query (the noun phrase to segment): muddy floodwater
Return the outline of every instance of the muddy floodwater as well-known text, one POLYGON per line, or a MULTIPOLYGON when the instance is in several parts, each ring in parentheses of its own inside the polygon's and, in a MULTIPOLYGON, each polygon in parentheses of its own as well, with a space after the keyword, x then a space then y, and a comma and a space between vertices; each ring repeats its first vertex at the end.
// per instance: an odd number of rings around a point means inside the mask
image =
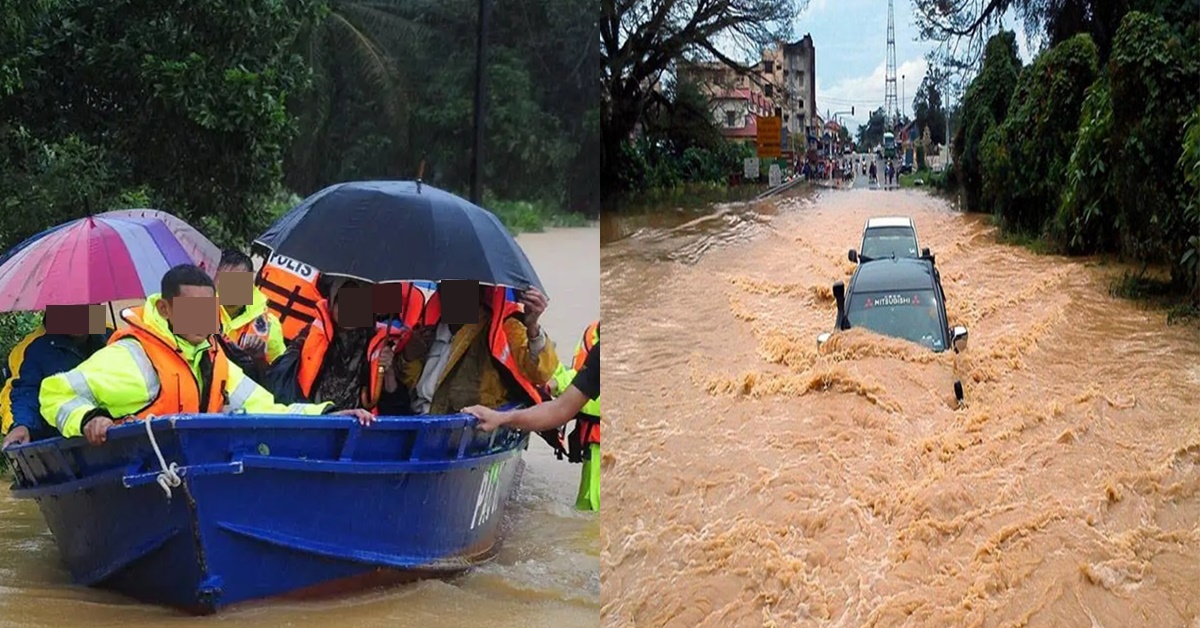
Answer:
MULTIPOLYGON (((0 489, 0 626, 55 628, 78 626, 167 627, 171 626, 304 627, 344 626, 357 628, 496 627, 586 628, 599 625, 599 516, 573 510, 581 466, 557 460, 541 438, 534 437, 525 455, 526 467, 520 488, 503 521, 506 537, 496 559, 460 577, 419 583, 320 601, 269 601, 244 604, 212 617, 194 618, 102 591, 73 586, 35 502, 10 497, 11 474, 4 477, 0 489)), ((553 229, 541 234, 524 234, 517 239, 540 275, 551 300, 542 322, 564 358, 569 359, 580 334, 599 315, 599 230, 594 228, 553 229)), ((249 496, 245 507, 254 508, 253 497, 249 496)))
POLYGON ((1167 326, 1165 313, 1108 295, 1113 264, 1037 254, 997 242, 993 226, 923 192, 856 190, 804 194, 760 205, 730 205, 706 212, 675 210, 608 220, 602 227, 602 313, 609 339, 605 360, 604 524, 601 534, 602 619, 605 626, 935 626, 1198 627, 1200 620, 1200 333, 1194 324, 1167 326), (931 247, 943 279, 950 322, 970 328, 970 347, 958 359, 855 329, 834 338, 827 354, 817 356, 815 336, 832 328, 836 311, 829 285, 854 271, 846 250, 857 247, 867 217, 900 214, 914 218, 922 247, 931 247), (952 391, 957 372, 965 386, 967 407, 959 410, 952 391))

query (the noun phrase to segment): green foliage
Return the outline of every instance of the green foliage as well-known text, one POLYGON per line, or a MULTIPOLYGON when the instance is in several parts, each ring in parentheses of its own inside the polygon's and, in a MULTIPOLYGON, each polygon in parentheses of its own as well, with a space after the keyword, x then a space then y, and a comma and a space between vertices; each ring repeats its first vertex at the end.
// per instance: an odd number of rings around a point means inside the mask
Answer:
MULTIPOLYGON (((964 189, 966 206, 969 211, 986 211, 991 208, 984 206, 983 158, 981 153, 988 135, 1006 118, 1012 95, 1016 88, 1021 65, 1017 52, 1015 34, 1010 31, 1002 31, 989 40, 985 49, 981 71, 968 86, 962 105, 962 124, 959 125, 954 144, 954 157, 964 189)), ((997 138, 993 135, 992 152, 1001 151, 997 138)), ((992 159, 1000 159, 1004 155, 996 154, 992 159)))
POLYGON ((1081 253, 1092 250, 1113 251, 1117 249, 1116 221, 1108 216, 1106 210, 1112 210, 1112 172, 1115 168, 1112 128, 1112 103, 1107 77, 1102 77, 1087 89, 1081 112, 1077 137, 1067 168, 1067 182, 1053 228, 1056 237, 1070 253, 1081 253))
POLYGON ((45 142, 33 136, 21 127, 10 127, 0 135, 0 209, 0 253, 48 227, 86 215, 123 207, 149 207, 148 194, 146 188, 124 189, 129 172, 121 168, 121 161, 112 159, 111 152, 73 135, 56 142, 45 142))
POLYGON ((1183 222, 1185 226, 1183 230, 1188 238, 1179 261, 1182 274, 1191 292, 1193 305, 1200 307, 1200 106, 1196 106, 1185 127, 1183 143, 1183 151, 1178 165, 1182 169, 1186 188, 1187 199, 1184 208, 1183 222))
POLYGON ((874 148, 882 143, 886 125, 887 127, 885 110, 881 107, 870 113, 868 124, 859 126, 857 130, 857 146, 859 152, 872 152, 874 148))
POLYGON ((922 171, 927 170, 928 166, 926 160, 925 147, 921 144, 917 144, 916 153, 917 170, 922 171))
POLYGON ((547 226, 554 227, 583 226, 587 221, 581 214, 564 212, 559 208, 544 202, 508 201, 491 198, 486 198, 483 205, 498 217, 501 221, 514 235, 524 232, 543 232, 547 226))
POLYGON ((9 312, 0 314, 0 358, 3 362, 1 366, 7 366, 7 359, 14 346, 42 323, 42 314, 33 312, 9 312))
POLYGON ((1070 165, 1069 181, 1072 185, 1060 209, 1058 222, 1063 236, 1076 251, 1109 250, 1138 261, 1173 264, 1173 281, 1181 287, 1194 284, 1194 273, 1183 263, 1197 224, 1190 219, 1186 188, 1186 165, 1180 162, 1180 143, 1176 140, 1194 106, 1195 87, 1200 81, 1200 45, 1182 37, 1162 18, 1132 11, 1126 15, 1115 36, 1108 66, 1107 86, 1093 85, 1081 116, 1080 133, 1070 165))
MULTIPOLYGON (((415 179, 424 164, 423 179, 433 185, 462 193, 469 189, 473 139, 477 3, 472 0, 385 0, 381 2, 328 1, 329 13, 304 29, 299 46, 314 67, 313 95, 294 104, 304 132, 287 159, 287 185, 304 195, 340 181, 385 178, 415 179)), ((596 45, 580 47, 579 43, 594 37, 593 6, 582 0, 529 0, 517 10, 494 10, 488 40, 487 92, 483 181, 487 191, 502 199, 520 199, 584 213, 598 211, 598 65, 596 45)))
POLYGON ((1080 110, 1086 90, 1097 74, 1097 49, 1087 34, 1081 34, 1040 54, 1032 65, 1022 71, 1003 122, 986 133, 980 148, 984 183, 980 209, 992 209, 1006 228, 1038 234, 1059 204, 1061 192, 1066 183, 1067 164, 1075 142, 1080 110))
MULTIPOLYGON (((93 167, 81 175, 79 185, 96 188, 86 204, 31 207, 30 211, 45 211, 36 227, 48 226, 47 216, 79 217, 92 211, 114 189, 140 188, 154 203, 196 224, 215 221, 240 238, 248 238, 262 221, 262 206, 281 177, 281 157, 296 128, 285 106, 289 96, 304 89, 310 75, 301 58, 288 50, 302 23, 317 10, 316 0, 274 1, 173 0, 149 4, 125 0, 64 0, 30 26, 31 40, 20 61, 30 68, 19 90, 3 102, 2 120, 18 125, 36 139, 30 146, 67 146, 93 167)), ((9 158, 9 164, 28 163, 28 157, 9 158)), ((67 201, 73 194, 61 193, 56 198, 67 201)))

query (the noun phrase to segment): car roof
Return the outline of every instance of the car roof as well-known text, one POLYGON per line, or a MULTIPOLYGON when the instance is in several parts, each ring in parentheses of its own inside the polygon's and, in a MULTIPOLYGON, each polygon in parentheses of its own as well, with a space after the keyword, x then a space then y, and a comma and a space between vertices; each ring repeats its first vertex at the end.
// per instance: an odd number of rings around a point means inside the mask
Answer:
POLYGON ((913 258, 887 258, 885 259, 873 260, 860 265, 855 272, 851 286, 852 292, 873 292, 903 290, 927 290, 935 288, 931 263, 926 260, 913 258))
POLYGON ((881 227, 913 227, 913 221, 907 217, 877 217, 868 219, 865 229, 881 227))

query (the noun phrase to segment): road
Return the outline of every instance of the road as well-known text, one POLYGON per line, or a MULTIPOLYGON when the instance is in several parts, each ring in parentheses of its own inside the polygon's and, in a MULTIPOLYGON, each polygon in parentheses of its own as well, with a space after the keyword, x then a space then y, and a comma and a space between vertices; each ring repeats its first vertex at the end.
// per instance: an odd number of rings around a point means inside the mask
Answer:
POLYGON ((1165 313, 1109 295, 1109 282, 1126 268, 1111 262, 1041 255, 999 242, 987 216, 960 214, 941 199, 914 188, 881 193, 860 187, 706 209, 670 209, 653 216, 610 217, 601 254, 602 312, 610 339, 606 354, 605 508, 601 560, 604 625, 720 628, 747 626, 1196 626, 1200 612, 1200 364, 1200 329, 1165 323, 1165 313), (964 355, 934 354, 911 343, 850 329, 830 351, 817 355, 815 337, 832 326, 835 308, 829 286, 854 271, 845 251, 856 246, 867 217, 909 215, 941 268, 950 323, 969 327, 972 345, 964 355), (958 376, 965 382, 967 407, 958 409, 951 385, 958 376))

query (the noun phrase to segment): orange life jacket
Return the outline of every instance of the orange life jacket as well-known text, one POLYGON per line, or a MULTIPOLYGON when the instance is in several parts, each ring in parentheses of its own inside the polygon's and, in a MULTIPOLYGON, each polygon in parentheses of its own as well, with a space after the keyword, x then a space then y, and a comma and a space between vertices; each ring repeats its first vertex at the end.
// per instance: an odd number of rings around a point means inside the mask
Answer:
POLYGON ((232 344, 240 345, 243 339, 247 336, 253 335, 259 338, 263 341, 265 347, 268 342, 270 326, 266 313, 251 320, 250 322, 239 329, 233 330, 227 338, 232 344))
MULTIPOLYGON (((311 400, 315 383, 332 339, 332 332, 335 328, 329 313, 328 301, 320 300, 317 304, 316 311, 317 315, 302 346, 298 371, 298 383, 305 398, 311 400)), ((376 323, 376 332, 367 347, 370 377, 368 386, 360 391, 360 400, 362 407, 370 409, 373 413, 378 414, 377 408, 373 407, 376 396, 380 391, 378 372, 380 354, 386 343, 393 342, 395 353, 399 353, 407 343, 409 336, 407 331, 401 332, 382 323, 376 323)))
POLYGON ((526 394, 530 403, 539 405, 543 399, 541 392, 523 373, 512 354, 504 326, 504 320, 524 312, 522 304, 506 300, 504 288, 490 288, 491 314, 488 343, 492 356, 518 384, 526 394))
MULTIPOLYGON (((491 315, 489 326, 488 346, 493 359, 500 364, 525 393, 526 399, 521 400, 533 405, 541 404, 544 399, 542 392, 524 375, 512 354, 503 321, 524 311, 523 306, 519 303, 508 301, 505 297, 506 290, 500 286, 488 289, 491 315)), ((564 435, 564 428, 539 431, 540 436, 555 450, 556 457, 561 460, 568 453, 564 435)))
POLYGON ((581 342, 581 349, 577 351, 574 356, 572 369, 577 372, 582 369, 586 361, 588 355, 595 343, 594 340, 598 341, 598 332, 599 320, 591 324, 584 332, 581 342))
POLYGON ((272 254, 259 272, 256 283, 268 300, 268 306, 278 316, 285 341, 290 342, 318 318, 317 305, 323 298, 317 288, 317 281, 320 275, 319 271, 311 266, 278 254, 272 254))
MULTIPOLYGON (((578 439, 584 455, 587 455, 589 445, 600 443, 600 418, 581 413, 577 417, 577 428, 571 435, 572 439, 578 439)), ((577 372, 583 369, 589 353, 598 341, 598 330, 599 320, 591 324, 584 332, 581 346, 574 356, 573 363, 573 369, 577 372)))
POLYGON ((224 409, 228 401, 226 390, 229 377, 229 362, 226 356, 215 343, 206 351, 209 362, 212 366, 211 380, 203 383, 204 390, 197 380, 189 364, 182 358, 173 340, 166 339, 142 321, 143 305, 122 312, 122 317, 129 326, 118 330, 110 337, 109 345, 125 338, 133 338, 137 340, 145 352, 159 379, 159 393, 146 407, 133 414, 139 419, 147 419, 150 415, 159 416, 178 414, 219 413, 224 409))

